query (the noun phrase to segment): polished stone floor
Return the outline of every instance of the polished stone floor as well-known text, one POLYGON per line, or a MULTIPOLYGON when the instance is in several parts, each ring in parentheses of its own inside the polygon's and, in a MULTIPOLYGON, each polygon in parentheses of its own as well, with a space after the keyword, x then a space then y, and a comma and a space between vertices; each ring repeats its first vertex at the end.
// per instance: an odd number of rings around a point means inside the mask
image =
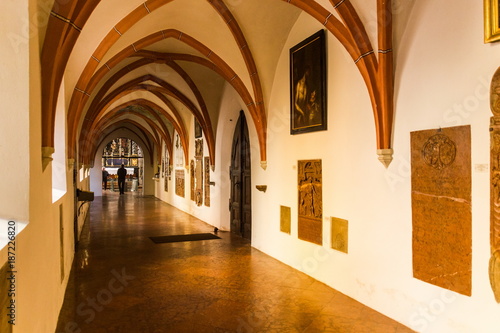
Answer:
POLYGON ((115 332, 134 333, 187 332, 319 332, 390 333, 413 332, 407 328, 315 280, 250 247, 249 242, 226 232, 219 232, 220 239, 177 243, 155 244, 148 237, 182 234, 213 232, 211 226, 156 199, 129 192, 122 196, 110 192, 102 197, 97 197, 91 206, 90 221, 84 228, 67 289, 56 332, 93 333, 115 332))

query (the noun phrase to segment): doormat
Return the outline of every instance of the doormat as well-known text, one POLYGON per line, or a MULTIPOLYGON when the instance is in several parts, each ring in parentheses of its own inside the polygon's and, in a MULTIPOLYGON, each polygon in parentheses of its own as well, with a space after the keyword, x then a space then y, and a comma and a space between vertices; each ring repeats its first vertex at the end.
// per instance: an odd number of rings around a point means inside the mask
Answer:
POLYGON ((157 244, 162 243, 185 242, 190 241, 195 241, 215 239, 220 239, 220 237, 210 233, 201 233, 203 234, 199 234, 177 235, 165 236, 153 237, 149 237, 153 242, 157 244))

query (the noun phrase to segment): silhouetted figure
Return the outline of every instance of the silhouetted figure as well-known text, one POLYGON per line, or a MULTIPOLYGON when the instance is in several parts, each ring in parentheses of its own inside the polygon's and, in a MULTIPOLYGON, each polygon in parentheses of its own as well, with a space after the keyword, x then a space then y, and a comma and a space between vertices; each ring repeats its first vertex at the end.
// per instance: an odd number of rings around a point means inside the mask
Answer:
POLYGON ((124 164, 122 164, 120 168, 117 171, 118 181, 118 185, 120 194, 124 194, 125 188, 125 180, 127 172, 127 171, 124 166, 124 164))
POLYGON ((103 189, 106 190, 107 188, 107 179, 109 175, 109 174, 106 170, 104 166, 102 169, 102 177, 103 189))

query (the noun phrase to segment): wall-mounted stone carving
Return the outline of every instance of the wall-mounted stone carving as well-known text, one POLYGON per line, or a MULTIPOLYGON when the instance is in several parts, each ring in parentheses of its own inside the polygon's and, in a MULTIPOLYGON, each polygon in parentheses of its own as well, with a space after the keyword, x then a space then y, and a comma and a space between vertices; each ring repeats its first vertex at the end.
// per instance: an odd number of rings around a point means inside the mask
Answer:
POLYGON ((170 177, 171 175, 172 167, 170 158, 170 154, 165 144, 165 152, 164 154, 165 158, 166 176, 170 177))
POLYGON ((331 248, 348 254, 348 221, 343 219, 332 217, 331 220, 331 248))
POLYGON ((284 206, 280 206, 280 231, 289 234, 291 234, 291 208, 289 207, 284 206))
POLYGON ((190 199, 193 201, 195 201, 195 165, 194 160, 191 160, 190 165, 190 199))
POLYGON ((204 161, 205 169, 204 167, 205 175, 205 186, 204 190, 205 198, 204 197, 205 206, 210 207, 210 158, 205 156, 204 161))
POLYGON ((493 77, 490 90, 490 105, 493 116, 490 120, 490 239, 491 257, 489 267, 489 274, 491 286, 495 296, 496 301, 500 304, 500 66, 493 77))
POLYGON ((195 149, 194 182, 194 201, 196 202, 197 206, 201 206, 203 203, 203 180, 204 176, 203 169, 204 169, 203 164, 203 155, 204 151, 203 146, 203 139, 195 140, 195 149))
POLYGON ((440 170, 450 165, 454 162, 456 155, 456 145, 450 138, 445 135, 437 134, 430 137, 424 145, 422 151, 422 155, 426 164, 436 169, 440 170))
POLYGON ((412 207, 413 239, 413 273, 415 278, 465 295, 471 295, 472 250, 471 180, 471 141, 470 126, 461 126, 436 130, 426 130, 411 133, 412 207))
POLYGON ((185 174, 184 170, 176 170, 175 177, 176 175, 176 195, 183 197, 185 197, 185 174))
POLYGON ((200 158, 203 157, 203 139, 197 139, 199 140, 195 140, 195 156, 196 158, 200 158))
POLYGON ((203 203, 203 180, 204 176, 203 169, 203 159, 202 157, 198 157, 196 158, 195 167, 195 201, 197 205, 197 206, 201 206, 203 203))
POLYGON ((175 146, 174 155, 175 167, 180 168, 180 167, 184 167, 184 158, 185 158, 183 149, 182 142, 178 133, 176 133, 174 141, 174 148, 175 146))
POLYGON ((322 164, 321 160, 304 160, 298 162, 298 237, 300 239, 321 245, 322 243, 322 164))

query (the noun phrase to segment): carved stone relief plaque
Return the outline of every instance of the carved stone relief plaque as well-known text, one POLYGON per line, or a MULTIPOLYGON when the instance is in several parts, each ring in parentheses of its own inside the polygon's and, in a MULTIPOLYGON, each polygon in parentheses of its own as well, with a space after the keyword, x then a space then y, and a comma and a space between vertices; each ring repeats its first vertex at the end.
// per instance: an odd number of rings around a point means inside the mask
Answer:
POLYGON ((196 159, 195 174, 195 201, 197 205, 197 206, 201 206, 203 203, 203 176, 204 178, 203 169, 203 161, 202 157, 197 157, 196 159))
POLYGON ((204 197, 205 206, 210 207, 210 159, 209 157, 205 157, 204 160, 205 169, 204 167, 205 175, 205 199, 204 197))
POLYGON ((500 304, 500 66, 494 75, 491 83, 490 98, 490 105, 493 116, 490 120, 490 237, 491 257, 489 267, 489 274, 491 286, 495 296, 496 301, 500 304))
POLYGON ((348 254, 348 221, 343 219, 332 217, 331 220, 331 248, 348 254))
POLYGON ((456 155, 456 145, 450 138, 445 135, 437 134, 430 137, 424 145, 422 151, 422 155, 426 164, 438 170, 444 169, 446 167, 450 165, 454 162, 456 155))
POLYGON ((203 203, 203 180, 204 176, 203 169, 203 139, 199 139, 195 141, 195 161, 194 178, 195 182, 194 201, 196 202, 197 206, 201 206, 203 203))
POLYGON ((184 170, 176 170, 175 177, 176 175, 176 195, 183 197, 185 197, 185 174, 184 170))
POLYGON ((195 156, 196 158, 200 158, 203 157, 203 139, 197 139, 199 140, 195 140, 195 156))
POLYGON ((471 180, 471 141, 470 126, 461 126, 436 130, 426 130, 411 133, 412 209, 413 239, 412 243, 413 253, 413 274, 415 278, 465 295, 471 296, 472 248, 471 180))
POLYGON ((322 164, 321 160, 304 160, 298 162, 298 235, 299 239, 322 245, 322 164))
POLYGON ((172 168, 171 162, 170 155, 165 145, 166 167, 166 177, 167 175, 170 179, 172 168))
POLYGON ((280 206, 280 231, 289 234, 291 234, 291 209, 290 207, 280 206))
POLYGON ((195 201, 195 173, 194 160, 191 160, 190 165, 190 199, 193 201, 195 201))

